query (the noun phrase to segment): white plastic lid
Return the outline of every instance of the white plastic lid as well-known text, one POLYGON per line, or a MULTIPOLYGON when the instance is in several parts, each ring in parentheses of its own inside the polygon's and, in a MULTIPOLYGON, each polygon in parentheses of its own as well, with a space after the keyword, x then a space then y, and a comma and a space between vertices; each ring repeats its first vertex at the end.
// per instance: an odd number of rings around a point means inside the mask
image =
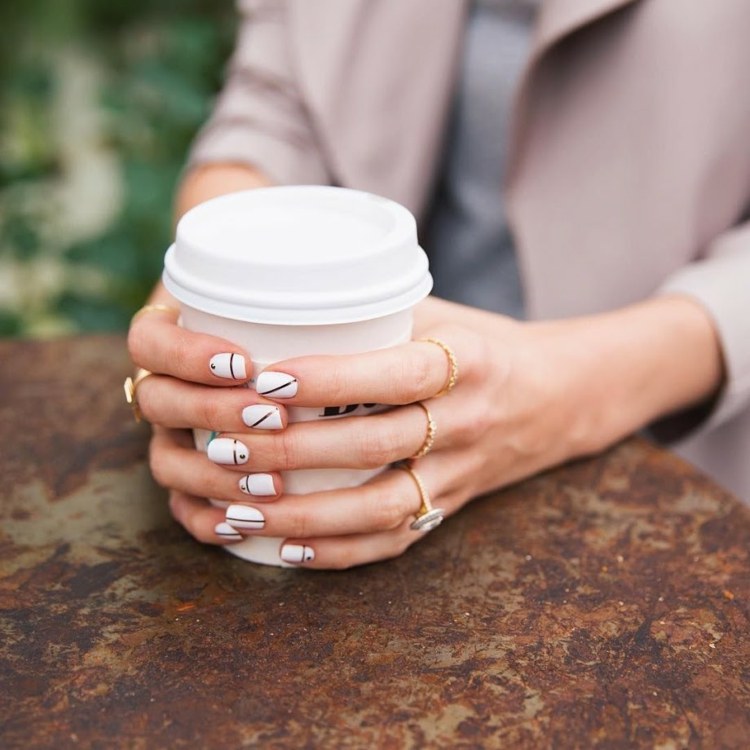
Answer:
POLYGON ((222 196, 194 207, 178 223, 175 242, 166 253, 163 280, 166 287, 181 303, 215 315, 249 322, 295 325, 312 325, 355 322, 388 315, 411 307, 428 295, 432 285, 425 253, 418 245, 415 219, 409 211, 393 201, 365 192, 317 185, 255 189, 222 196))

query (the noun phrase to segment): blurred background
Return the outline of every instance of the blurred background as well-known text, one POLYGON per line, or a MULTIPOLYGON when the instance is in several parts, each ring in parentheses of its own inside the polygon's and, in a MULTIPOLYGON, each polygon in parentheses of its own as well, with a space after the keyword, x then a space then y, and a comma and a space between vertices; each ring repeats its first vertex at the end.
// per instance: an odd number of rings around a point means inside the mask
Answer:
POLYGON ((79 332, 123 330, 157 278, 172 234, 172 196, 191 138, 207 116, 232 47, 236 18, 232 0, 4 0, 0 4, 0 336, 48 337, 79 332))

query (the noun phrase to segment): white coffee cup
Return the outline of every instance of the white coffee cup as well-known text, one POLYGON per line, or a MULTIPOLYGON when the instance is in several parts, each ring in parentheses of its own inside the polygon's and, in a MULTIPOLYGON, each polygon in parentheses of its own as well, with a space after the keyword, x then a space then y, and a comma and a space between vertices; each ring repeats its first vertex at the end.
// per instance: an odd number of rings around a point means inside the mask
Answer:
MULTIPOLYGON (((364 192, 316 185, 257 189, 230 194, 205 202, 186 213, 178 223, 175 242, 166 253, 163 284, 181 304, 181 323, 186 329, 217 335, 244 347, 252 356, 254 376, 272 363, 293 357, 316 354, 353 354, 392 346, 411 339, 413 306, 429 294, 432 284, 425 253, 418 245, 415 219, 408 210, 393 201, 364 192)), ((382 470, 317 469, 282 472, 285 492, 297 494, 359 485, 382 470)), ((279 555, 281 538, 251 537, 225 549, 241 558, 261 563, 285 566, 279 555)), ((335 410, 287 406, 290 422, 324 419, 335 410)), ((372 404, 338 409, 337 417, 378 411, 372 404)), ((196 446, 204 451, 212 434, 195 429, 196 446)))

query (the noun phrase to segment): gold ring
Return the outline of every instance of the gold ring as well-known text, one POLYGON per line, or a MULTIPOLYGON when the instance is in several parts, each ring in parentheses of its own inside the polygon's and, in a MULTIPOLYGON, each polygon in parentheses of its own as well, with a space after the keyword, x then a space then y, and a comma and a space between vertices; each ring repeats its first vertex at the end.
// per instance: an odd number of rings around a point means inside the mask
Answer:
POLYGON ((142 421, 142 414, 139 407, 137 399, 137 387, 145 378, 153 374, 144 368, 138 368, 134 377, 127 377, 123 384, 126 400, 132 409, 135 420, 138 423, 142 421))
POLYGON ((427 419, 427 426, 425 438, 420 448, 411 458, 411 460, 422 458, 430 452, 433 446, 437 430, 437 426, 427 406, 423 402, 419 401, 414 404, 421 407, 425 414, 427 419))
POLYGON ((420 340, 425 342, 434 344, 440 347, 447 356, 449 367, 449 372, 445 386, 432 398, 439 398, 449 393, 455 386, 457 382, 459 374, 459 369, 456 356, 452 348, 439 339, 435 338, 426 338, 420 340))
POLYGON ((441 524, 444 519, 444 509, 433 508, 431 502, 428 492, 420 476, 409 465, 403 464, 398 467, 408 473, 414 481, 418 489, 420 497, 420 507, 416 514, 415 520, 410 524, 410 528, 415 531, 427 532, 432 530, 441 524))
POLYGON ((145 313, 154 312, 168 312, 173 313, 179 316, 180 312, 179 308, 163 304, 147 304, 135 312, 130 321, 131 325, 138 318, 145 313))

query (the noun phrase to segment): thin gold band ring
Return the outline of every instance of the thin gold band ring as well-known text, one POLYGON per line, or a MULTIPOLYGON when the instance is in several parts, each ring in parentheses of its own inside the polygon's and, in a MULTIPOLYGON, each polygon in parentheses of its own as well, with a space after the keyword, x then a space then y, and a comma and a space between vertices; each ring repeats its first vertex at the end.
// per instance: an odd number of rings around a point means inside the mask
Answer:
POLYGON ((459 368, 456 356, 452 348, 438 338, 431 337, 423 339, 421 341, 434 344, 441 348, 447 357, 449 368, 447 380, 444 386, 433 398, 438 398, 448 394, 455 386, 458 380, 459 374, 459 368))
POLYGON ((423 402, 419 401, 414 403, 424 411, 427 421, 427 425, 425 438, 420 448, 411 458, 411 460, 422 458, 428 454, 432 449, 437 431, 437 425, 428 407, 423 402))
POLYGON ((168 312, 179 316, 180 312, 178 308, 169 305, 161 304, 147 304, 135 312, 130 321, 131 325, 137 319, 144 314, 152 312, 168 312))

